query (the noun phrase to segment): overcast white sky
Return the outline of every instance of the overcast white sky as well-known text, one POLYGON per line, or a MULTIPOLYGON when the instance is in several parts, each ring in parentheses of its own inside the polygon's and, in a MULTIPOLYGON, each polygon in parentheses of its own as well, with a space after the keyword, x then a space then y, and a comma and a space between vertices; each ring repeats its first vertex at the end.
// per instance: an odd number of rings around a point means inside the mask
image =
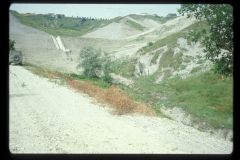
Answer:
POLYGON ((9 9, 17 11, 19 13, 25 13, 30 12, 28 13, 43 14, 51 13, 60 14, 66 14, 64 15, 70 17, 74 16, 74 17, 78 16, 83 17, 106 18, 111 19, 120 16, 125 16, 131 14, 133 14, 148 13, 149 15, 156 14, 160 16, 165 16, 169 13, 175 13, 178 15, 177 9, 180 8, 180 4, 25 4, 27 3, 17 4, 16 3, 11 5, 9 9))

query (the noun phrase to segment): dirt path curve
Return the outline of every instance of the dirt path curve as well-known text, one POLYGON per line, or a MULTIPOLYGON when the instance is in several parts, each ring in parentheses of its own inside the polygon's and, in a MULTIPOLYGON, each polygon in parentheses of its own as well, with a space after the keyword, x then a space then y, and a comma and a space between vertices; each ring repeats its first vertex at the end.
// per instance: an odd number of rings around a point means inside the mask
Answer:
POLYGON ((11 153, 201 153, 224 154, 232 152, 232 142, 212 137, 208 134, 197 130, 193 128, 171 120, 163 118, 142 116, 115 116, 110 114, 102 108, 96 105, 92 104, 90 99, 86 98, 84 94, 78 93, 64 86, 60 86, 51 82, 44 78, 40 78, 22 67, 10 65, 10 102, 9 111, 10 115, 9 124, 9 145, 11 153))

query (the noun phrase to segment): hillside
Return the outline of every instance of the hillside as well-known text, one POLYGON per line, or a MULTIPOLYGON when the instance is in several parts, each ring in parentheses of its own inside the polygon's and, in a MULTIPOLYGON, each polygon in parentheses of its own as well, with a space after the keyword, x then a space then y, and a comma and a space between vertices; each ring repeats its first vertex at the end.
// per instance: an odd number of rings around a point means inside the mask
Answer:
POLYGON ((206 59, 202 50, 204 46, 200 43, 193 43, 187 40, 187 32, 194 30, 210 29, 206 22, 196 23, 195 19, 189 19, 185 16, 177 17, 174 19, 169 19, 131 15, 120 17, 94 25, 96 21, 92 20, 86 20, 86 26, 79 27, 80 31, 71 29, 57 28, 62 23, 74 24, 73 18, 68 18, 56 21, 55 29, 48 27, 43 27, 36 21, 27 19, 16 14, 15 15, 17 19, 12 18, 10 22, 10 39, 16 41, 16 49, 23 51, 24 58, 24 62, 48 68, 54 71, 66 73, 74 73, 81 75, 83 70, 75 68, 81 61, 78 57, 83 46, 91 46, 99 48, 110 53, 115 65, 113 71, 115 75, 134 81, 134 87, 130 88, 125 84, 117 84, 121 89, 128 93, 132 93, 134 98, 152 107, 156 113, 194 127, 217 135, 226 139, 230 139, 232 135, 233 121, 233 79, 229 78, 222 80, 221 75, 215 74, 210 70, 213 65, 206 59), (60 35, 65 47, 71 49, 72 53, 68 55, 54 47, 51 35, 60 35), (34 28, 47 32, 44 35, 39 32, 30 31, 32 27, 15 27, 31 23, 34 28))
MULTIPOLYGON (((10 10, 10 14, 11 13, 23 24, 43 31, 55 36, 71 36, 69 37, 81 36, 87 33, 103 27, 113 23, 119 23, 120 20, 125 19, 126 19, 126 15, 125 17, 117 17, 109 20, 103 19, 97 19, 97 20, 92 18, 90 19, 82 18, 65 17, 57 18, 51 17, 48 15, 36 14, 38 15, 26 15, 24 16, 15 11, 10 10)), ((134 28, 138 30, 143 30, 142 26, 140 24, 136 23, 133 21, 129 20, 128 22, 125 22, 127 26, 134 28)), ((157 20, 153 16, 149 16, 146 18, 141 18, 144 20, 151 20, 154 24, 162 23, 167 21, 165 17, 160 18, 162 19, 161 21, 157 20)), ((140 15, 135 15, 135 19, 139 19, 140 15)), ((146 21, 145 24, 146 24, 150 21, 146 21)))

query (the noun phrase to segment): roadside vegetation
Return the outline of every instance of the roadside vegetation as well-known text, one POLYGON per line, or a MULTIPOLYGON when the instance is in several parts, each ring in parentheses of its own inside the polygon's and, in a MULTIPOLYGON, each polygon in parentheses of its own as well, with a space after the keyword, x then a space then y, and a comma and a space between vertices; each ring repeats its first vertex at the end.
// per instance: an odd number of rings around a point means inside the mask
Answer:
POLYGON ((97 78, 93 78, 82 75, 61 73, 62 72, 55 72, 50 70, 46 68, 39 67, 28 63, 26 63, 22 66, 24 67, 33 73, 41 77, 48 78, 51 82, 56 83, 60 85, 67 85, 71 88, 77 90, 77 91, 85 93, 95 98, 98 102, 102 104, 103 107, 107 106, 113 109, 111 113, 119 115, 128 114, 132 114, 136 113, 139 114, 156 116, 156 114, 151 108, 151 107, 143 103, 137 101, 133 98, 131 93, 129 94, 128 94, 122 90, 120 88, 113 85, 110 86, 108 83, 101 80, 97 78), (61 82, 57 82, 58 79, 61 82))
MULTIPOLYGON (((134 81, 134 87, 130 88, 124 85, 115 86, 97 78, 93 78, 83 75, 71 74, 56 72, 54 72, 48 69, 29 64, 24 64, 23 66, 35 74, 47 78, 52 82, 62 85, 68 85, 72 88, 96 98, 103 106, 111 106, 115 109, 113 113, 118 115, 135 113, 147 115, 156 115, 169 118, 161 113, 160 109, 162 105, 172 108, 175 107, 180 107, 185 110, 187 114, 191 114, 193 118, 193 122, 196 123, 204 122, 215 129, 233 129, 233 79, 230 77, 226 79, 222 80, 220 74, 215 74, 211 71, 202 72, 191 76, 185 79, 181 79, 179 76, 171 79, 165 79, 159 84, 152 83, 154 75, 146 77, 136 78, 138 77, 131 77, 134 81)), ((119 71, 126 66, 124 65, 119 65, 118 69, 119 71)))
MULTIPOLYGON (((201 65, 192 69, 191 76, 185 79, 181 79, 179 76, 169 79, 174 70, 182 70, 187 66, 181 63, 189 63, 194 60, 198 64, 203 64, 206 60, 200 56, 196 56, 197 60, 196 60, 191 56, 183 56, 184 48, 180 48, 182 51, 173 56, 173 49, 180 46, 177 45, 177 39, 181 37, 187 39, 188 37, 187 32, 192 30, 197 32, 205 29, 207 34, 209 34, 209 27, 206 21, 192 24, 181 31, 171 35, 154 43, 148 43, 148 45, 140 49, 138 52, 143 55, 153 51, 167 44, 168 49, 161 57, 158 71, 150 76, 137 78, 131 76, 134 71, 134 64, 136 60, 133 59, 124 66, 133 64, 133 68, 130 70, 128 75, 124 74, 125 77, 133 79, 135 84, 135 88, 128 88, 124 85, 118 86, 127 92, 134 92, 133 97, 138 100, 152 106, 156 113, 160 115, 162 114, 160 110, 162 104, 168 108, 180 107, 188 113, 192 115, 194 123, 200 123, 205 122, 209 127, 213 127, 215 129, 232 129, 233 125, 233 78, 231 77, 222 79, 222 74, 215 74, 212 70, 200 72, 204 66, 201 65), (165 76, 159 84, 154 83, 157 77, 162 74, 165 76), (174 68, 172 70, 164 68, 168 67, 174 68)), ((161 52, 159 49, 158 52, 154 52, 152 63, 155 63, 157 58, 161 52)), ((188 38, 188 44, 192 43, 188 38)))
POLYGON ((185 79, 178 77, 173 78, 164 80, 158 84, 152 83, 154 80, 154 75, 146 77, 136 78, 132 78, 135 83, 135 88, 127 88, 123 86, 121 87, 127 91, 127 92, 131 92, 135 91, 133 95, 136 100, 140 100, 151 106, 155 110, 157 114, 161 114, 160 109, 162 104, 168 108, 179 107, 183 109, 188 113, 186 114, 191 114, 195 123, 201 122, 205 122, 211 126, 215 129, 225 128, 228 129, 232 129, 233 125, 233 79, 229 78, 222 80, 220 74, 215 74, 211 71, 205 71, 191 76, 185 79))

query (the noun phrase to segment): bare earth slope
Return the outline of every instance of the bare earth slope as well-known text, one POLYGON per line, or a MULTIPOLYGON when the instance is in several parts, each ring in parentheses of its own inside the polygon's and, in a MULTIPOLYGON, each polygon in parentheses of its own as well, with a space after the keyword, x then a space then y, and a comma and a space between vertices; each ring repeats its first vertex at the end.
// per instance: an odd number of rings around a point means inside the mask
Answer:
POLYGON ((68 56, 65 52, 61 50, 56 48, 52 39, 51 35, 40 30, 21 24, 21 22, 10 13, 9 14, 9 21, 10 25, 9 32, 9 36, 11 40, 15 40, 15 46, 16 50, 18 50, 22 51, 23 55, 23 63, 27 62, 36 65, 41 65, 39 66, 50 68, 50 69, 65 72, 74 72, 78 74, 82 71, 81 70, 77 70, 76 67, 79 62, 77 58, 74 56, 68 56))
POLYGON ((128 16, 129 17, 125 17, 128 19, 137 23, 141 25, 147 29, 150 29, 155 27, 159 25, 160 23, 157 22, 151 19, 146 18, 142 20, 137 20, 128 16))
POLYGON ((59 86, 47 80, 34 75, 20 66, 10 65, 10 91, 9 95, 10 99, 9 114, 10 112, 9 129, 9 145, 11 153, 171 153, 228 154, 232 152, 233 146, 232 142, 222 139, 216 138, 207 133, 199 131, 191 127, 183 125, 184 124, 164 118, 141 116, 115 116, 110 114, 98 105, 92 104, 90 99, 86 98, 86 95, 79 93, 73 91, 64 86, 59 86))
POLYGON ((114 22, 104 27, 92 32, 87 34, 81 37, 94 38, 113 39, 123 39, 127 37, 141 33, 143 32, 136 29, 125 24, 125 21, 128 19, 124 19, 119 22, 121 23, 118 23, 114 22))
POLYGON ((9 28, 10 26, 9 31, 10 33, 25 34, 37 34, 50 35, 47 33, 34 28, 21 24, 21 23, 13 14, 9 12, 9 24, 10 22, 9 28))

